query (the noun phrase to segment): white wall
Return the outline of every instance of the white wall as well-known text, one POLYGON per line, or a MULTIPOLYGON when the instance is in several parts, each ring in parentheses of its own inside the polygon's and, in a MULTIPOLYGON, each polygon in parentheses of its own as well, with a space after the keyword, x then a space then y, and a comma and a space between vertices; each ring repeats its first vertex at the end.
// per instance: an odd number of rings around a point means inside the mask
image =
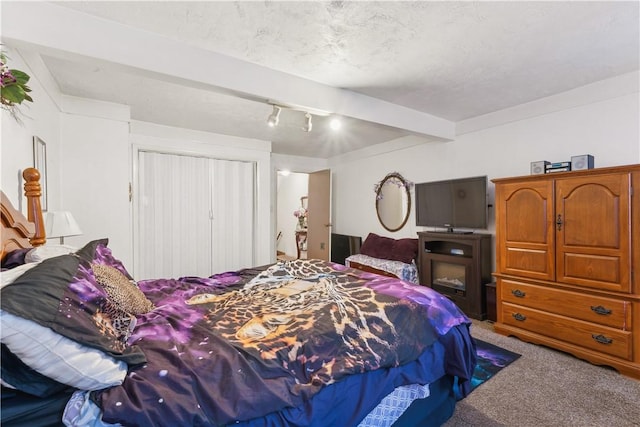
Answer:
MULTIPOLYGON (((61 95, 55 85, 46 86, 50 83, 45 77, 41 80, 32 67, 28 65, 22 53, 4 44, 2 49, 7 52, 9 58, 8 63, 11 68, 23 71, 31 76, 28 86, 32 89, 31 95, 35 102, 24 102, 19 108, 22 113, 19 116, 22 123, 18 123, 4 108, 1 113, 1 138, 0 151, 1 187, 16 209, 24 205, 23 184, 21 173, 23 169, 33 166, 33 136, 39 136, 46 144, 47 148, 49 208, 53 210, 60 208, 60 179, 58 166, 60 162, 59 149, 60 144, 59 113, 59 108, 57 104, 61 95)), ((25 54, 33 63, 34 68, 43 67, 38 57, 35 61, 25 54)))
MULTIPOLYGON (((607 84, 603 83, 583 89, 596 94, 587 94, 580 99, 597 99, 589 103, 573 103, 567 108, 562 96, 557 95, 548 100, 545 114, 540 105, 543 101, 536 102, 535 109, 528 118, 523 116, 522 107, 518 107, 518 119, 508 111, 503 111, 502 124, 497 124, 496 117, 492 114, 491 127, 472 131, 459 136, 452 142, 426 143, 388 152, 371 155, 354 153, 342 158, 332 159, 331 166, 333 173, 333 198, 335 209, 334 232, 365 237, 370 232, 397 238, 404 237, 416 237, 416 233, 427 229, 415 226, 415 207, 412 208, 409 220, 403 229, 393 234, 384 230, 376 218, 374 185, 388 173, 394 171, 400 172, 405 178, 416 183, 443 179, 482 175, 492 178, 530 174, 530 162, 540 160, 558 161, 569 160, 572 155, 591 154, 595 157, 595 167, 601 167, 640 163, 640 110, 637 84, 627 85, 624 95, 617 91, 613 97, 605 97, 607 84)), ((494 233, 494 210, 490 209, 490 224, 488 232, 494 233)), ((493 202, 493 185, 490 185, 490 201, 493 202)), ((618 85, 619 81, 613 78, 610 85, 618 85)), ((476 119, 475 128, 481 127, 476 119)))
MULTIPOLYGON (((22 124, 18 124, 6 111, 2 111, 2 180, 1 187, 16 207, 23 193, 22 182, 18 172, 33 165, 32 136, 38 136, 45 141, 47 148, 47 170, 48 210, 68 210, 72 212, 83 232, 82 236, 66 238, 65 243, 80 247, 91 239, 109 237, 115 254, 127 265, 131 258, 129 230, 129 212, 127 196, 127 184, 129 180, 128 137, 128 108, 111 104, 63 96, 39 56, 8 49, 11 67, 27 72, 31 77, 29 84, 34 102, 25 104, 21 109, 24 113, 22 124)), ((57 243, 59 239, 52 239, 48 243, 57 243)))
POLYGON ((72 212, 84 235, 66 238, 65 243, 80 247, 89 241, 102 238, 108 238, 110 248, 115 256, 122 261, 127 268, 131 269, 133 259, 131 243, 130 206, 128 195, 128 186, 130 179, 128 107, 95 101, 66 97, 63 104, 67 111, 61 115, 61 161, 58 167, 62 177, 61 191, 64 209, 72 212))

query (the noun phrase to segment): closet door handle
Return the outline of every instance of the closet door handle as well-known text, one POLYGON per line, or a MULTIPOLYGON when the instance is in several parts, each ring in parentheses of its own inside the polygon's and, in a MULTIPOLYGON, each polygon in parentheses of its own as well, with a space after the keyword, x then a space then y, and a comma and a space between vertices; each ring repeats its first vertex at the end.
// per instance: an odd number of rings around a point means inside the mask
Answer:
POLYGON ((560 231, 561 231, 562 225, 563 224, 562 215, 560 214, 559 213, 556 220, 557 230, 560 231))

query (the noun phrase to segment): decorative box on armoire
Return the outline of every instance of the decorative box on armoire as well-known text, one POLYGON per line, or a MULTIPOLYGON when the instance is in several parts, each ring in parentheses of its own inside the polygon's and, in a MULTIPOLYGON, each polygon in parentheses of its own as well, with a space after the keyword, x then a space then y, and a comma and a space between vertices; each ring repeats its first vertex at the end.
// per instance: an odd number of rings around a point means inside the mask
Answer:
POLYGON ((491 280, 491 249, 492 235, 479 233, 431 232, 418 232, 419 242, 419 259, 420 284, 433 288, 455 302, 458 307, 468 316, 475 319, 482 320, 486 319, 486 297, 484 285, 491 280))
POLYGON ((493 325, 496 332, 565 351, 595 364, 611 366, 626 375, 640 379, 640 206, 640 164, 512 178, 495 179, 496 239, 497 322, 493 325))

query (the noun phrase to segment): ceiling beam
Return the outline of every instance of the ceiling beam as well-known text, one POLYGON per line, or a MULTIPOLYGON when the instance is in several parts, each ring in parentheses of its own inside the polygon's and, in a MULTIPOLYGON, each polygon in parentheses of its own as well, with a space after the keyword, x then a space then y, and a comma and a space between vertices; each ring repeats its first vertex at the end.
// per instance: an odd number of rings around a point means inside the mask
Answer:
POLYGON ((91 62, 101 66, 193 87, 230 94, 259 102, 279 104, 320 114, 336 114, 406 130, 413 133, 443 140, 452 140, 455 136, 455 123, 435 116, 351 91, 330 86, 193 46, 159 35, 120 24, 47 2, 2 2, 2 42, 20 48, 34 49, 41 53, 68 59, 91 62))

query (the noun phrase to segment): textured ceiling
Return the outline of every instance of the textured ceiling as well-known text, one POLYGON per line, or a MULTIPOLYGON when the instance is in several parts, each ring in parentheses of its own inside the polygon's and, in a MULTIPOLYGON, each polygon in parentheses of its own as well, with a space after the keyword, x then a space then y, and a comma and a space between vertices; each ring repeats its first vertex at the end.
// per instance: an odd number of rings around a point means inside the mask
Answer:
MULTIPOLYGON (((184 43, 338 88, 347 89, 455 122, 507 108, 639 69, 639 2, 519 2, 311 2, 218 2, 57 2, 58 5, 178 40, 184 43)), ((45 63, 65 93, 131 105, 133 119, 273 141, 273 152, 309 156, 328 157, 403 136, 410 132, 358 120, 348 120, 341 135, 324 133, 323 117, 314 117, 314 132, 301 132, 303 112, 283 113, 280 127, 271 130, 264 125, 270 106, 215 91, 192 88, 86 63, 76 64, 65 58, 44 55, 45 63)))

